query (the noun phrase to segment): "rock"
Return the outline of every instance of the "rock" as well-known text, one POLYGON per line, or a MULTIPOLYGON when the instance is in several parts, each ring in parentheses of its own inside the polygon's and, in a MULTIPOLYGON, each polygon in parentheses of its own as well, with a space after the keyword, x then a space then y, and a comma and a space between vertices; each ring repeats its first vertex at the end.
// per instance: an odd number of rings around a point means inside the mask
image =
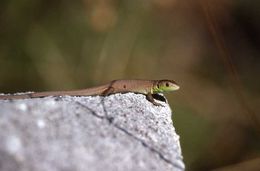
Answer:
POLYGON ((146 100, 144 95, 129 93, 124 94, 117 94, 106 97, 95 96, 91 97, 73 97, 69 96, 14 100, 0 100, 0 170, 7 171, 36 171, 76 170, 101 171, 149 171, 153 170, 164 171, 174 170, 179 171, 184 170, 184 166, 179 141, 179 137, 175 132, 171 118, 171 109, 167 103, 161 102, 165 107, 155 106, 146 100))

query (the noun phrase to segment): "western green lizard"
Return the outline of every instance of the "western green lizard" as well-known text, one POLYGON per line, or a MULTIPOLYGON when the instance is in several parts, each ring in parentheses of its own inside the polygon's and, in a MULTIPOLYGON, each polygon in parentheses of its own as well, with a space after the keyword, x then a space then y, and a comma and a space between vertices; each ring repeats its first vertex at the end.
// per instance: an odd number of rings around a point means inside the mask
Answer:
POLYGON ((61 96, 65 95, 78 96, 91 96, 98 95, 105 96, 116 93, 125 93, 130 92, 144 94, 150 102, 157 106, 161 104, 157 103, 156 103, 152 95, 154 94, 167 92, 177 90, 179 89, 179 87, 175 81, 171 80, 114 80, 107 84, 100 86, 85 89, 68 91, 55 91, 39 92, 35 92, 26 94, 16 95, 0 95, 0 99, 17 99, 32 98, 36 98, 50 96, 61 96))

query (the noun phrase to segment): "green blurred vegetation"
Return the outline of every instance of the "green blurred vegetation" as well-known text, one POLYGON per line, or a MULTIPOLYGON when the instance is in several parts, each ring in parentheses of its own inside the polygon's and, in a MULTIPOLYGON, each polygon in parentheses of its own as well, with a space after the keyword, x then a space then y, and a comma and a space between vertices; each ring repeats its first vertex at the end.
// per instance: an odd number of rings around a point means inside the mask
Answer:
POLYGON ((62 90, 83 88, 101 84, 111 80, 122 78, 129 79, 133 78, 148 79, 173 79, 180 84, 181 89, 177 92, 167 95, 173 109, 173 120, 180 137, 184 157, 188 170, 240 170, 242 165, 246 167, 252 166, 259 157, 259 122, 260 82, 259 78, 260 68, 259 48, 260 34, 259 10, 260 4, 257 0, 248 1, 208 0, 183 1, 169 0, 153 0, 149 1, 139 0, 128 1, 124 0, 80 0, 76 1, 62 0, 0 0, 0 92, 9 93, 28 91, 62 90), (213 26, 218 31, 214 37, 214 30, 213 26), (220 39, 220 47, 216 43, 220 39))

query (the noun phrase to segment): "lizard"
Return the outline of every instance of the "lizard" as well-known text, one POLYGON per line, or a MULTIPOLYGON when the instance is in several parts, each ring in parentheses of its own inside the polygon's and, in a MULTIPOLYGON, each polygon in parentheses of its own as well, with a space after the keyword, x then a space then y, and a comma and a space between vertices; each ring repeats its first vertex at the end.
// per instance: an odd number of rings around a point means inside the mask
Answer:
POLYGON ((34 98, 38 98, 50 96, 61 96, 65 95, 76 96, 94 96, 96 95, 105 96, 117 93, 124 93, 131 92, 135 93, 144 94, 146 97, 146 99, 156 106, 161 106, 161 104, 157 103, 154 99, 152 95, 155 94, 173 91, 177 90, 180 88, 179 86, 175 81, 171 80, 140 80, 136 79, 134 80, 114 80, 110 82, 107 84, 90 88, 76 90, 66 91, 54 91, 38 92, 34 92, 26 94, 3 95, 0 95, 0 99, 19 99, 34 98))

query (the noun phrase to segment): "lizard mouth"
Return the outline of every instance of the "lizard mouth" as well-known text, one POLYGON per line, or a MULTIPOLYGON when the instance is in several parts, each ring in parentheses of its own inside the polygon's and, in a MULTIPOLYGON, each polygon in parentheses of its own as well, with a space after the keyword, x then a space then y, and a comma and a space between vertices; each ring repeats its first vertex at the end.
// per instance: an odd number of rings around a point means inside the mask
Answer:
POLYGON ((179 86, 175 84, 173 87, 172 85, 173 89, 173 90, 177 90, 180 89, 180 86, 179 86))

